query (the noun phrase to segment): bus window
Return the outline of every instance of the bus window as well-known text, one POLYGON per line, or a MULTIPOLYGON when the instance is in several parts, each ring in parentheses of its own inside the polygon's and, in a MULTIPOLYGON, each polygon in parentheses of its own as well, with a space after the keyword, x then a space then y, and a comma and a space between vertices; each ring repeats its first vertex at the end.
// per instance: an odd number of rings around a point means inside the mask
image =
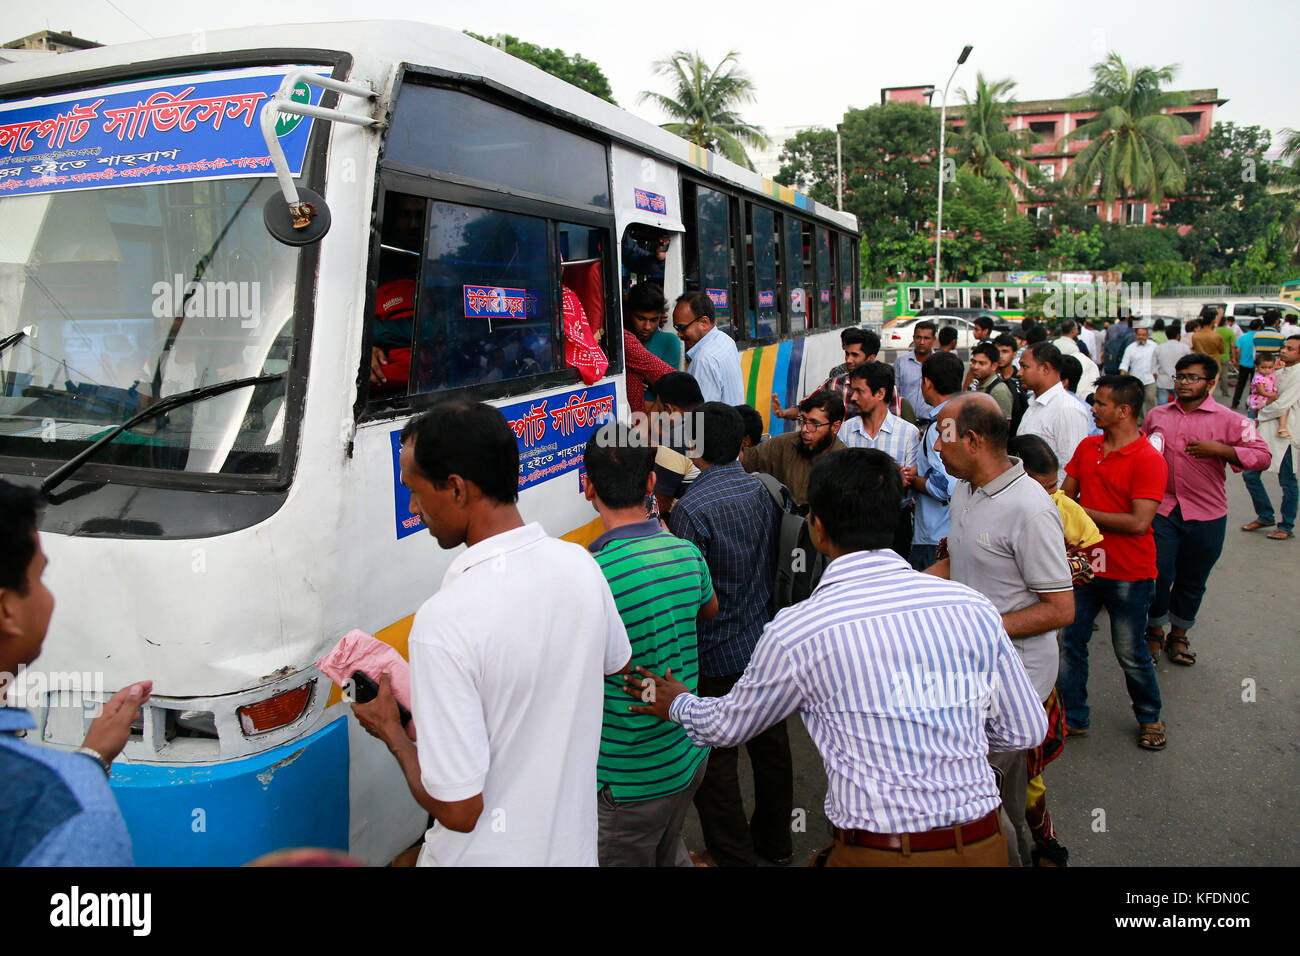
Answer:
POLYGON ((650 281, 664 287, 665 260, 671 245, 670 234, 649 226, 633 224, 625 229, 621 245, 623 290, 641 282, 650 281))
POLYGON ((688 201, 685 205, 692 210, 694 216, 689 216, 687 225, 688 245, 694 245, 694 249, 688 249, 688 266, 686 280, 686 291, 704 291, 714 305, 715 325, 730 330, 732 312, 730 234, 727 197, 723 193, 692 183, 686 183, 686 190, 688 201))
POLYGON ((771 209, 751 204, 748 208, 750 222, 748 230, 752 247, 752 264, 750 268, 749 297, 752 318, 750 323, 751 337, 759 339, 774 338, 779 335, 780 312, 777 285, 775 215, 771 209))
POLYGON ((1006 308, 1006 290, 1002 288, 995 288, 993 292, 994 299, 992 307, 994 311, 1000 311, 1006 308))
POLYGON ((1021 309, 1021 302, 1022 290, 1019 288, 1008 288, 1006 291, 1006 307, 1008 310, 1017 311, 1021 309))
POLYGON ((840 254, 838 260, 838 279, 840 286, 840 311, 838 317, 839 324, 857 325, 859 319, 854 309, 854 288, 856 284, 855 270, 854 241, 852 237, 841 235, 839 239, 840 254))
POLYGON ((948 288, 943 290, 944 308, 957 308, 961 306, 961 290, 958 288, 948 288))
POLYGON ((444 202, 431 202, 424 268, 418 295, 417 355, 413 375, 416 392, 422 393, 498 381, 554 370, 562 359, 562 346, 556 333, 555 305, 558 295, 551 277, 546 219, 444 202))
POLYGON ((784 258, 786 270, 786 283, 789 314, 789 331, 794 332, 808 329, 808 313, 804 266, 804 240, 805 226, 803 222, 795 217, 786 215, 784 237, 785 241, 784 258))
POLYGON ((601 144, 463 92, 407 83, 398 96, 387 144, 386 159, 462 177, 497 188, 515 189, 573 204, 609 208, 607 151, 601 144))
POLYGON ((908 311, 914 313, 920 311, 923 307, 923 291, 920 287, 912 286, 907 288, 908 296, 908 311))
POLYGON ((834 277, 832 267, 832 256, 829 233, 825 228, 817 227, 815 231, 815 260, 817 299, 815 306, 816 326, 823 328, 835 325, 834 311, 834 277))
MULTIPOLYGON (((607 324, 605 287, 604 282, 605 230, 592 226, 562 222, 557 224, 557 244, 561 261, 561 279, 563 287, 573 291, 578 297, 591 330, 598 340, 605 338, 607 354, 613 349, 613 344, 602 334, 607 324)), ((523 354, 512 358, 514 377, 535 374, 543 370, 533 355, 523 354)))

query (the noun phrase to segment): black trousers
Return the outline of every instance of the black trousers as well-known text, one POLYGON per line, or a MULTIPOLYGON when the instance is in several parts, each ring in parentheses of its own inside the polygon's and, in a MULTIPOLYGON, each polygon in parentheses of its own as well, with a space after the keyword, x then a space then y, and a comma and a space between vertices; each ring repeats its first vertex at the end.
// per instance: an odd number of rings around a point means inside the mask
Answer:
POLYGON ((892 549, 906 561, 910 561, 910 554, 914 528, 915 508, 914 503, 909 503, 902 508, 900 513, 892 549))
POLYGON ((1238 378, 1231 403, 1231 407, 1235 409, 1238 405, 1242 397, 1243 393, 1248 393, 1253 378, 1254 368, 1243 365, 1238 368, 1238 378))
MULTIPOLYGON (((740 790, 738 769, 739 748, 712 748, 706 774, 693 799, 700 819, 706 846, 719 866, 757 866, 757 855, 773 861, 792 855, 793 768, 787 730, 784 720, 744 743, 752 766, 755 795, 753 816, 746 821, 740 790)), ((737 674, 720 677, 699 676, 699 696, 723 697, 742 675, 737 674)))

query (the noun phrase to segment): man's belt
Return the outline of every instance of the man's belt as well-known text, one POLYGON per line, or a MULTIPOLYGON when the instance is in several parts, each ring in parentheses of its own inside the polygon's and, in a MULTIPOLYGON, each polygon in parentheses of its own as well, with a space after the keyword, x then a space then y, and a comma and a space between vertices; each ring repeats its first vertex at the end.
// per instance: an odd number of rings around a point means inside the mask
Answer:
POLYGON ((836 840, 849 845, 884 850, 903 851, 906 837, 909 852, 951 849, 987 838, 1000 830, 999 810, 994 810, 984 817, 969 823, 915 833, 901 834, 884 834, 861 830, 848 830, 834 828, 833 832, 836 840))

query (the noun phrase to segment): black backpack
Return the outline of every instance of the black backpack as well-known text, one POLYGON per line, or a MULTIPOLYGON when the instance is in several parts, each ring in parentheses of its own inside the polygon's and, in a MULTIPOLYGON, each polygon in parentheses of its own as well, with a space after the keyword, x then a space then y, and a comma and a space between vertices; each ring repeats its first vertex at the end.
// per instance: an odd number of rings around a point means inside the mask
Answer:
MULTIPOLYGON (((1029 404, 1029 396, 1018 377, 1004 378, 999 375, 999 382, 1009 389, 1012 399, 1012 413, 1009 425, 1012 438, 1017 435, 1020 423, 1029 404)), ((993 387, 997 386, 998 382, 995 382, 993 387)))
POLYGON ((814 547, 807 521, 788 489, 773 476, 765 473, 754 473, 772 497, 780 512, 775 553, 775 568, 772 592, 769 608, 772 614, 806 599, 816 587, 827 563, 826 557, 814 547))

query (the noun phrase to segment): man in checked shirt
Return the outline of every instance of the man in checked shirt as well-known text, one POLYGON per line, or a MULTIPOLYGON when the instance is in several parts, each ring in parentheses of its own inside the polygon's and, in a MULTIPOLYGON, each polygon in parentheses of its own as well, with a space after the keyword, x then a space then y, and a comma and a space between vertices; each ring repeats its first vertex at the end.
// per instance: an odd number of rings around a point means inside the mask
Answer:
MULTIPOLYGON (((738 460, 744 427, 740 414, 729 405, 707 401, 692 412, 698 442, 689 453, 700 474, 673 507, 668 520, 669 532, 696 545, 707 563, 719 604, 717 616, 698 625, 700 693, 721 696, 738 681, 770 617, 768 607, 772 589, 779 510, 759 478, 745 472, 738 460)), ((734 743, 714 749, 695 800, 707 849, 720 866, 754 866, 757 856, 784 865, 792 855, 793 766, 784 720, 774 720, 750 738, 747 747, 754 775, 754 815, 746 821, 739 785, 737 748, 734 743)))
POLYGON ((627 693, 644 701, 629 708, 680 724, 695 743, 734 747, 798 711, 823 759, 828 779, 825 810, 834 830, 834 841, 812 859, 815 866, 1007 866, 997 781, 987 759, 989 750, 1017 750, 1035 746, 1047 734, 1046 714, 992 602, 966 586, 917 572, 889 549, 903 494, 899 470, 886 453, 872 449, 847 449, 827 454, 813 469, 809 488, 811 533, 816 547, 831 560, 810 599, 781 611, 766 629, 739 681, 723 697, 697 697, 675 680, 640 668, 626 680, 627 693))

